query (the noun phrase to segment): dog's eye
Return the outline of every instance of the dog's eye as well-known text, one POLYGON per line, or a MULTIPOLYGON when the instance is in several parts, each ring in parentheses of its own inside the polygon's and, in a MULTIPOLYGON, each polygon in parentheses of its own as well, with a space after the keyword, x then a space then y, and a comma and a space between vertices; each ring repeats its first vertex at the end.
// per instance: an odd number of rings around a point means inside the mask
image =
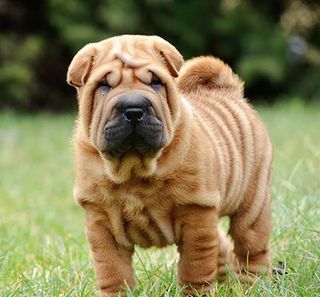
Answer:
POLYGON ((154 75, 153 76, 150 84, 150 88, 151 87, 155 90, 159 90, 162 86, 163 88, 163 84, 162 82, 159 78, 154 75))
POLYGON ((98 88, 105 93, 109 92, 111 90, 111 86, 107 83, 106 79, 105 79, 99 83, 98 88))

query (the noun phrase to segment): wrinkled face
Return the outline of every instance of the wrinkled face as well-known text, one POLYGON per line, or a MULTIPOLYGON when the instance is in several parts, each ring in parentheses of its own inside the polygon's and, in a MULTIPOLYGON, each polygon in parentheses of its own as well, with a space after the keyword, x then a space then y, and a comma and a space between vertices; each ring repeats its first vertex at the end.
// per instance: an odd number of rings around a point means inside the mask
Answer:
POLYGON ((153 36, 149 37, 145 36, 124 35, 119 37, 111 38, 101 42, 87 45, 76 55, 69 68, 68 75, 68 82, 77 87, 78 91, 80 108, 80 118, 87 131, 89 140, 100 152, 103 157, 110 160, 121 159, 127 155, 135 155, 145 157, 151 157, 155 155, 172 140, 175 122, 178 112, 178 103, 175 90, 174 79, 183 61, 181 56, 174 47, 159 37, 153 36))
POLYGON ((166 98, 167 94, 165 85, 157 75, 150 71, 147 67, 135 68, 130 67, 118 59, 108 63, 113 65, 112 70, 104 76, 95 89, 93 99, 93 119, 91 127, 91 138, 96 147, 106 156, 119 157, 127 153, 134 153, 146 155, 150 155, 154 154, 166 144, 165 128, 166 124, 162 108, 166 109, 167 102, 166 98))

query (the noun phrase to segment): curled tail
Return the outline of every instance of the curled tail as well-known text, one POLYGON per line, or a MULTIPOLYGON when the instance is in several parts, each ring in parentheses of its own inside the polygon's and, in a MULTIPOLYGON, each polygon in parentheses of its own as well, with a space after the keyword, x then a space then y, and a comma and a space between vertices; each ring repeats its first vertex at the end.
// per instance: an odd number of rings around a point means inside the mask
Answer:
POLYGON ((219 59, 211 56, 204 56, 202 57, 198 57, 187 61, 183 66, 178 77, 177 82, 178 88, 184 93, 189 93, 203 88, 211 90, 212 89, 230 89, 237 90, 243 94, 243 82, 232 70, 229 66, 219 59))

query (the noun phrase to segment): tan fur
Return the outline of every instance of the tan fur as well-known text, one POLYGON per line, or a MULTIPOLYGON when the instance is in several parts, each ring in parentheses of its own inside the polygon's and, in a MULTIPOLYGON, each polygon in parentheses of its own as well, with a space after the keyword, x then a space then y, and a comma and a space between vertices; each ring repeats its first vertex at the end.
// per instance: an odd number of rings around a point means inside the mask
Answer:
POLYGON ((182 57, 173 46, 157 36, 136 36, 124 35, 88 45, 78 52, 68 69, 68 82, 77 87, 79 104, 79 117, 75 135, 76 171, 75 198, 86 211, 87 231, 101 296, 115 296, 117 292, 123 292, 126 283, 131 287, 135 284, 131 260, 134 245, 163 247, 169 244, 176 244, 180 253, 178 273, 180 285, 186 285, 186 292, 191 294, 193 289, 214 292, 214 281, 225 279, 228 269, 237 274, 241 280, 248 281, 252 275, 270 271, 270 266, 268 241, 271 230, 270 178, 272 151, 267 132, 256 113, 243 97, 243 82, 221 61, 212 57, 199 57, 183 63, 182 57), (131 153, 118 159, 105 156, 102 150, 104 142, 102 129, 107 117, 112 117, 111 110, 119 95, 137 91, 149 97, 156 115, 163 121, 165 146, 156 155, 147 157, 131 153), (157 93, 148 86, 151 79, 151 70, 166 84, 166 90, 157 93), (230 216, 230 233, 235 246, 217 226, 219 217, 230 216), (105 78, 114 89, 106 95, 96 92, 97 84, 105 78))

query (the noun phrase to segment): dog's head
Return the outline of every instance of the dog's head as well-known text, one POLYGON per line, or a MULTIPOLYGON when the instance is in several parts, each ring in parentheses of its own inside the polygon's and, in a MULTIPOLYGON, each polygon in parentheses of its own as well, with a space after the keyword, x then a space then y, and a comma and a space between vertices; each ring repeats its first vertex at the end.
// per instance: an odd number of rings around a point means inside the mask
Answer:
POLYGON ((173 46, 161 38, 156 36, 123 35, 87 45, 78 52, 69 66, 67 78, 68 83, 77 88, 80 111, 80 124, 84 138, 97 149, 105 160, 111 162, 114 170, 113 175, 118 175, 122 172, 115 180, 121 181, 128 177, 135 166, 135 174, 146 176, 150 175, 154 169, 153 159, 160 154, 161 150, 172 141, 175 127, 179 112, 179 102, 176 91, 174 81, 183 62, 182 56, 173 46), (117 167, 118 174, 115 173, 117 167))

